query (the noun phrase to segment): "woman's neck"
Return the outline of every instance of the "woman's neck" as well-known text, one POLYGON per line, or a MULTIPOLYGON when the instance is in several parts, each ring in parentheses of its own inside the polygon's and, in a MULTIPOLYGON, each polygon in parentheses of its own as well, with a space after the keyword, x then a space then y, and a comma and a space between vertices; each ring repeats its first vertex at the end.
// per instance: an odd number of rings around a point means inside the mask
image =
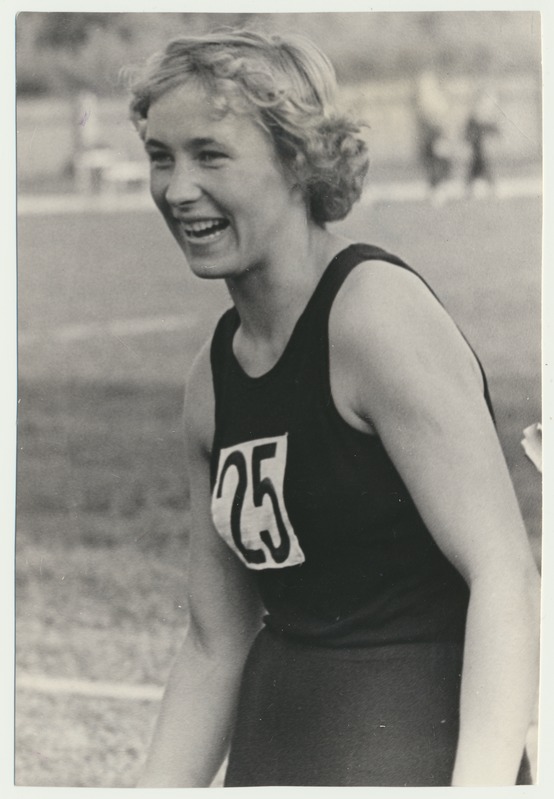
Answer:
POLYGON ((229 280, 227 284, 241 321, 234 343, 235 354, 244 369, 252 375, 260 374, 269 369, 282 353, 297 322, 327 266, 334 256, 349 244, 348 240, 314 226, 302 240, 287 241, 271 263, 263 264, 237 279, 229 280))

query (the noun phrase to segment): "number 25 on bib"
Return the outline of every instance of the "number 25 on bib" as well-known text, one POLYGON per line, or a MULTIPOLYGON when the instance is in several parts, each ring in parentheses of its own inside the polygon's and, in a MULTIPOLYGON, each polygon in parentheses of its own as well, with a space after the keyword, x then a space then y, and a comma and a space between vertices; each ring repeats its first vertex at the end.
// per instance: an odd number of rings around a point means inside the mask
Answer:
POLYGON ((220 451, 217 474, 212 496, 212 517, 217 531, 250 569, 282 568, 300 564, 305 558, 286 511, 284 500, 283 489, 287 452, 287 435, 242 442, 220 451))

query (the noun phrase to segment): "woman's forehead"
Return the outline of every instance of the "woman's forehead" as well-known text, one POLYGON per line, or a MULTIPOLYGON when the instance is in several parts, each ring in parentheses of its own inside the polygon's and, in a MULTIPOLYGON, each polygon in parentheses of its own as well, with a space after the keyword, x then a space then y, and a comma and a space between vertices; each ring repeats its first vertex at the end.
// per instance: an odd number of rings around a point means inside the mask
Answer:
POLYGON ((229 138, 236 140, 245 137, 249 139, 262 137, 267 141, 267 135, 260 122, 259 114, 245 100, 241 103, 210 91, 195 82, 188 82, 174 86, 152 101, 146 121, 146 137, 160 139, 177 137, 181 139, 209 137, 214 139, 229 138))
POLYGON ((166 110, 168 106, 173 106, 182 110, 191 109, 198 113, 207 115, 221 103, 220 97, 202 85, 199 81, 189 79, 178 83, 170 84, 166 87, 161 87, 153 94, 148 111, 148 117, 160 109, 166 110))
POLYGON ((148 122, 162 120, 167 124, 171 122, 206 125, 225 123, 232 124, 240 121, 241 125, 259 124, 258 113, 247 100, 236 93, 217 91, 206 88, 199 81, 189 80, 171 87, 153 99, 150 104, 147 117, 148 122))
POLYGON ((153 93, 149 110, 156 104, 171 96, 171 101, 184 105, 190 105, 219 120, 229 112, 233 112, 238 115, 248 115, 252 117, 259 117, 259 111, 253 103, 248 99, 235 82, 229 79, 219 79, 214 82, 206 83, 196 76, 188 76, 182 80, 171 83, 166 86, 161 86, 153 93))

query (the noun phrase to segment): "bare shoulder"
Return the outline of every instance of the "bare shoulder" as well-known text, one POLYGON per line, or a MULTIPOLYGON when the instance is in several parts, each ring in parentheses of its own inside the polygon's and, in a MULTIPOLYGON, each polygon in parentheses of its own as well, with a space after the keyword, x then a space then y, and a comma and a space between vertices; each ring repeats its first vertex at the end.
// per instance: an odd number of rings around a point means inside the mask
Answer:
POLYGON ((409 270, 384 261, 367 261, 357 266, 346 279, 337 296, 333 309, 333 313, 337 321, 354 318, 358 323, 362 318, 365 324, 379 328, 384 322, 390 327, 391 319, 394 325, 408 326, 415 320, 441 318, 445 321, 451 319, 440 303, 418 275, 409 270))
POLYGON ((479 371, 476 358, 450 315, 419 276, 407 269, 382 261, 368 261, 355 268, 345 281, 338 294, 331 313, 330 326, 331 341, 336 347, 356 350, 360 346, 370 355, 378 356, 385 369, 388 362, 393 367, 397 360, 416 357, 420 363, 425 359, 455 361, 458 368, 464 364, 475 376, 479 371))
POLYGON ((199 455, 209 456, 212 444, 215 424, 214 418, 215 412, 215 402, 210 357, 210 339, 204 343, 195 359, 188 375, 185 390, 184 419, 185 433, 188 442, 194 452, 199 455))
POLYGON ((453 406, 453 395, 462 398, 474 397, 478 405, 483 398, 483 377, 475 355, 449 314, 422 280, 414 273, 386 262, 372 261, 361 264, 347 277, 334 302, 329 323, 331 382, 335 400, 345 418, 355 425, 357 420, 381 432, 386 427, 410 416, 417 420, 424 408, 429 408, 436 402, 453 406))

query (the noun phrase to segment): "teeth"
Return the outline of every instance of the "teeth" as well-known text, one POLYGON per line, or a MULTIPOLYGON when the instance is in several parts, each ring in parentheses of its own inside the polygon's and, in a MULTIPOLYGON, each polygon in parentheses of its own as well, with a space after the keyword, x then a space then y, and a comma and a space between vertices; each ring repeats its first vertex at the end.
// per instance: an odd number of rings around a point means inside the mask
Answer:
POLYGON ((207 220, 184 223, 181 224, 186 235, 195 238, 212 236, 216 234, 226 227, 228 223, 225 219, 218 220, 207 220))
POLYGON ((205 230, 214 226, 217 223, 213 221, 199 221, 195 222, 189 223, 185 225, 185 229, 195 232, 199 232, 205 230))

